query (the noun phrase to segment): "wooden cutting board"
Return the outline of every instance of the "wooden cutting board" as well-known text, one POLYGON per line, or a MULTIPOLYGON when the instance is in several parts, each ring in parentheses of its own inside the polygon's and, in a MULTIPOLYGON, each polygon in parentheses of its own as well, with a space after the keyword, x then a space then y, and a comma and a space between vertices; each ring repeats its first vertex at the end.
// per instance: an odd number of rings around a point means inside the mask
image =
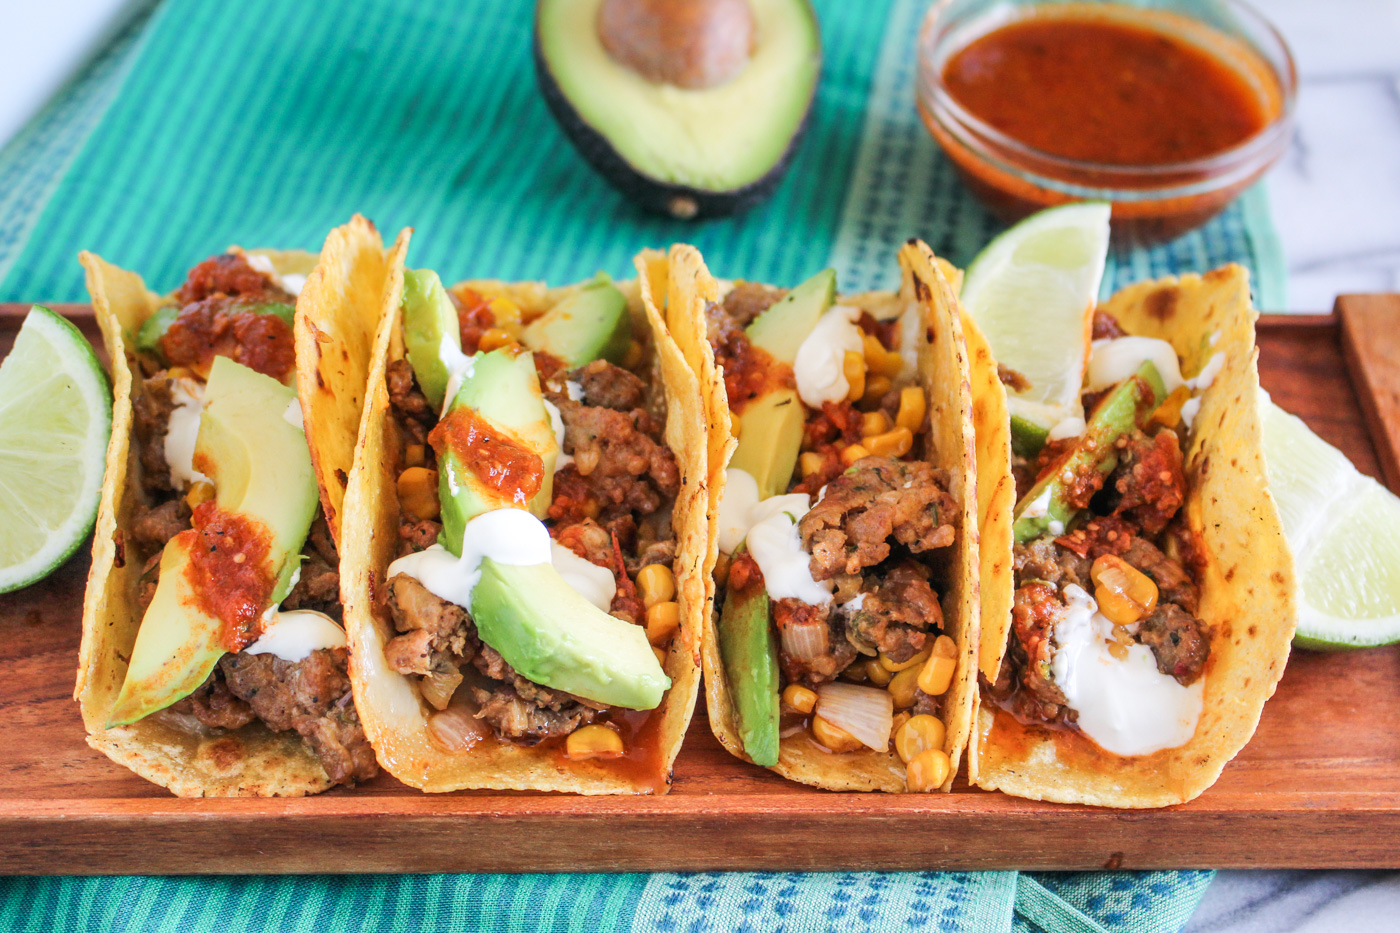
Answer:
MULTIPOLYGON (((933 869, 1048 869, 1234 867, 1400 867, 1400 652, 1395 647, 1335 655, 1296 651, 1252 741, 1210 790, 1189 805, 1151 811, 1124 811, 1031 802, 960 786, 950 795, 833 794, 797 785, 734 759, 715 742, 700 709, 675 766, 675 786, 668 796, 607 798, 491 793, 423 795, 383 775, 363 787, 302 799, 175 799, 88 748, 72 693, 87 559, 80 556, 48 580, 0 601, 0 873, 174 873, 933 869)), ((1260 319, 1260 377, 1277 403, 1298 414, 1364 471, 1400 487, 1400 296, 1342 297, 1333 315, 1260 319)), ((0 305, 0 354, 7 352, 26 307, 0 305)), ((59 305, 97 343, 89 308, 59 305)))

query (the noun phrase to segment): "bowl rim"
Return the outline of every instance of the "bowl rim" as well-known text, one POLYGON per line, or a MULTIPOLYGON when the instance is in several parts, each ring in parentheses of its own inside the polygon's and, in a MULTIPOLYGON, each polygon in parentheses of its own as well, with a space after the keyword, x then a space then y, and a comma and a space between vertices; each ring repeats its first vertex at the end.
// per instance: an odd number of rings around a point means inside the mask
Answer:
MULTIPOLYGON (((1165 189, 1175 191, 1182 188, 1208 191, 1223 187, 1263 167, 1258 163, 1290 136, 1297 102, 1297 66, 1290 47, 1275 25, 1244 0, 1210 0, 1241 15, 1277 45, 1281 60, 1277 65, 1250 36, 1231 36, 1249 46, 1278 82, 1281 104, 1276 116, 1253 135, 1225 150, 1201 158, 1147 165, 1131 165, 1074 159, 1049 153, 1012 137, 971 113, 955 99, 944 84, 941 65, 930 52, 930 35, 947 8, 958 0, 935 0, 923 17, 917 39, 917 76, 916 97, 929 116, 979 158, 993 160, 1012 172, 1031 177, 1053 189, 1075 194, 1123 191, 1124 197, 1113 200, 1139 200, 1152 190, 1141 183, 1165 177, 1189 177, 1190 182, 1167 182, 1165 189), (1123 184, 1086 185, 1064 180, 1085 175, 1107 176, 1122 180, 1123 184), (988 142, 1001 152, 988 152, 988 142), (1062 170, 1065 175, 1050 174, 1062 170)), ((1186 11, 1171 11, 1218 33, 1223 31, 1186 11)), ((1115 0, 1091 0, 1133 11, 1135 6, 1115 0)), ((976 34, 973 38, 987 34, 991 29, 976 34)))

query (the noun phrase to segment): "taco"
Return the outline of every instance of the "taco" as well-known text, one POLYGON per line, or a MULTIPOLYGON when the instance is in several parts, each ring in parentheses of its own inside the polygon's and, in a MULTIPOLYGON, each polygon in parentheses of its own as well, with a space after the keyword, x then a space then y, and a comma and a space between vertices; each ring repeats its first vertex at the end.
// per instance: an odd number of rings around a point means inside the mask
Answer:
POLYGON ((1294 625, 1293 565, 1267 485, 1260 443, 1254 319, 1245 270, 1230 266, 1205 274, 1140 283, 1087 310, 1083 330, 1092 343, 1083 384, 1083 413, 1070 412, 1046 431, 1008 418, 1008 394, 1022 389, 1018 375, 1002 370, 974 324, 966 321, 978 414, 978 455, 982 482, 1016 486, 1015 506, 1007 499, 984 516, 983 547, 993 549, 983 567, 984 605, 1003 608, 985 616, 978 728, 969 758, 970 780, 979 786, 1035 799, 1126 807, 1155 807, 1183 802, 1200 795, 1248 740, 1285 667, 1294 625))
POLYGON ((976 486, 967 364, 951 286, 927 247, 913 240, 900 250, 902 290, 837 297, 835 274, 829 269, 788 291, 749 282, 716 282, 692 247, 674 247, 665 263, 657 253, 645 257, 643 278, 704 386, 710 434, 710 520, 715 547, 716 611, 707 615, 702 652, 711 729, 730 752, 793 780, 835 790, 923 791, 950 788, 971 726, 978 630, 976 486))
POLYGON ((330 234, 321 253, 230 250, 194 266, 180 289, 163 298, 147 290, 142 278, 84 251, 80 258, 113 368, 115 409, 86 597, 75 699, 79 702, 91 747, 180 796, 297 796, 369 779, 378 769, 352 701, 338 587, 340 506, 362 400, 372 334, 380 308, 387 261, 378 233, 358 216, 330 234))
POLYGON ((427 791, 482 788, 600 793, 664 793, 699 688, 698 640, 704 601, 701 561, 705 548, 704 429, 696 381, 669 335, 650 326, 635 282, 593 281, 561 288, 477 280, 446 288, 431 271, 406 270, 395 256, 346 506, 346 615, 357 701, 380 762, 399 780, 427 791))

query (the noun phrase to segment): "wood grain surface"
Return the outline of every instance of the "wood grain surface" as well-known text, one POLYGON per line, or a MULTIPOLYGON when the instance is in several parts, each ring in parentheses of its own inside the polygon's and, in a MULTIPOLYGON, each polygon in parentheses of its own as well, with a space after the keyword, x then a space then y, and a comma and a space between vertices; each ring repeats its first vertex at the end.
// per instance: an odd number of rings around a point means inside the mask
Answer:
MULTIPOLYGON (((385 775, 362 787, 305 799, 178 800, 88 748, 72 693, 86 557, 77 557, 44 583, 0 598, 0 864, 4 873, 193 873, 811 869, 907 869, 1253 867, 1400 867, 1400 650, 1388 648, 1339 655, 1296 651, 1254 739, 1203 797, 1187 805, 1153 811, 1121 811, 1030 802, 958 786, 951 795, 838 795, 796 785, 731 758, 712 737, 701 710, 676 763, 674 789, 668 797, 583 798, 560 795, 488 794, 421 795, 385 775)), ((1349 299, 1341 321, 1364 321, 1363 363, 1348 362, 1337 317, 1264 318, 1259 328, 1261 375, 1276 402, 1297 414, 1372 476, 1397 459, 1393 435, 1368 431, 1368 417, 1390 418, 1364 375, 1400 349, 1397 311, 1353 311, 1349 299)), ((7 351, 24 309, 0 305, 0 354, 7 351)), ((86 308, 61 308, 95 338, 86 308)))

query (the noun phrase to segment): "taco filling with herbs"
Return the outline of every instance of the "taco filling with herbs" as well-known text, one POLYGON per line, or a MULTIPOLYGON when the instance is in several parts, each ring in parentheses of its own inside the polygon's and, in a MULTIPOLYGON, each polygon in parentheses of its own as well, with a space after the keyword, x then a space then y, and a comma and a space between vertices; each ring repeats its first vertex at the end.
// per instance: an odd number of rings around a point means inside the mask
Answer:
POLYGON ((351 626, 383 672, 365 670, 371 736, 389 768, 400 778, 433 791, 464 787, 527 787, 595 793, 663 790, 695 695, 694 620, 702 601, 693 551, 703 546, 703 515, 680 497, 687 462, 673 448, 679 423, 668 426, 668 395, 639 302, 604 277, 564 291, 476 282, 446 289, 432 271, 404 271, 400 330, 384 340, 383 425, 371 434, 394 439, 384 448, 368 447, 358 468, 366 493, 379 481, 382 522, 392 516, 393 553, 367 557, 375 581, 378 630, 365 618, 351 626), (396 700, 406 686, 416 702, 396 700))
POLYGON ((719 666, 712 671, 712 716, 731 750, 794 779, 834 788, 926 791, 949 787, 970 722, 977 577, 964 529, 975 531, 975 514, 963 506, 972 489, 970 401, 950 293, 925 248, 911 245, 903 251, 906 291, 839 297, 831 269, 788 291, 740 281, 706 304, 704 327, 728 408, 711 421, 737 436, 717 513, 719 609, 715 637, 719 666))
POLYGON ((1132 286, 1085 315, 1086 353, 1080 407, 1044 426, 1008 416, 1008 396, 1025 390, 1017 373, 999 369, 976 327, 968 327, 978 407, 979 464, 984 484, 1001 474, 1015 479, 1016 503, 1003 514, 993 510, 984 518, 983 547, 1000 540, 1012 559, 982 581, 989 595, 1004 587, 1010 618, 984 618, 985 640, 978 735, 970 769, 974 784, 1032 798, 1137 807, 1186 801, 1208 787, 1248 739, 1283 669, 1294 622, 1291 562, 1267 487, 1259 445, 1252 311, 1244 271, 1231 267, 1207 274, 1132 286))
MULTIPOLYGON (((339 595, 339 563, 332 524, 323 510, 299 398, 294 311, 310 272, 315 303, 325 292, 315 255, 229 252, 196 265, 180 289, 164 300, 146 292, 138 277, 84 253, 94 304, 115 352, 125 432, 114 435, 109 496, 90 585, 78 693, 93 744, 116 760, 183 795, 306 793, 369 779, 378 769, 353 703, 339 595), (110 522, 114 552, 104 561, 104 526, 110 522)), ((332 234, 328 256, 365 230, 332 234)))
POLYGON ((1013 524, 1015 589, 1010 642, 998 677, 987 696, 1025 722, 1076 728, 1114 755, 1141 755, 1183 744, 1193 733, 1202 709, 1202 677, 1210 655, 1208 626, 1199 617, 1199 547, 1185 521, 1186 480, 1181 452, 1190 438, 1195 392, 1206 389, 1225 358, 1218 352, 1195 379, 1183 380, 1175 351, 1166 340, 1128 336, 1110 314, 1100 309, 1094 316, 1092 350, 1082 399, 1087 417, 1070 416, 1042 436, 1018 431, 1012 462, 1018 497, 1013 524))

